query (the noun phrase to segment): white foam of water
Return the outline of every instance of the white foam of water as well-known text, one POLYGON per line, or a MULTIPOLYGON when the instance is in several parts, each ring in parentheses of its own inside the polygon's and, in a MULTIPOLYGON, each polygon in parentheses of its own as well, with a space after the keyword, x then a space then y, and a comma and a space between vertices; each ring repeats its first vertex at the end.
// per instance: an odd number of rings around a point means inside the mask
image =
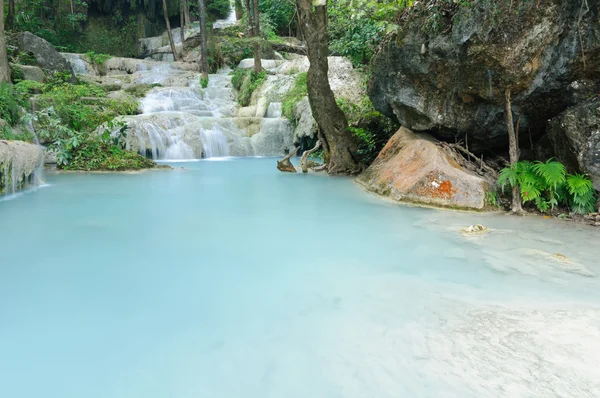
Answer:
POLYGON ((271 102, 269 105, 267 110, 264 116, 266 118, 281 118, 282 116, 282 103, 278 102, 271 102))
POLYGON ((63 53, 62 56, 68 61, 72 68, 74 73, 77 75, 84 75, 89 73, 86 66, 85 62, 81 58, 80 54, 63 53))
POLYGON ((226 137, 217 124, 213 129, 201 129, 201 136, 203 147, 203 153, 206 158, 229 156, 230 153, 226 137))
POLYGON ((237 24, 237 20, 234 6, 232 3, 230 6, 230 12, 227 18, 222 20, 218 20, 213 23, 213 28, 216 29, 220 29, 229 27, 234 25, 237 24))

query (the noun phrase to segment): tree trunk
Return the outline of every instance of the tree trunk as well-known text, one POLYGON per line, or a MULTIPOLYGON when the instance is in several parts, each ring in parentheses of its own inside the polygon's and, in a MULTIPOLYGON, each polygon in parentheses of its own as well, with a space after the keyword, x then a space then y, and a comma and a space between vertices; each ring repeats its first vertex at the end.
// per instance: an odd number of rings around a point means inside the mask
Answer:
POLYGON ((176 49, 171 30, 170 23, 168 15, 168 11, 167 7, 166 0, 162 0, 162 4, 164 17, 167 29, 168 36, 170 44, 174 59, 174 61, 178 61, 178 56, 176 50, 176 49))
POLYGON ((6 23, 7 23, 7 29, 11 31, 14 27, 15 9, 15 0, 9 0, 8 5, 8 11, 6 23))
POLYGON ((299 15, 299 24, 306 40, 310 65, 307 76, 307 84, 309 100, 313 115, 319 126, 319 138, 324 150, 325 160, 330 174, 356 174, 362 171, 362 166, 355 156, 358 149, 357 138, 348 130, 348 122, 345 115, 337 104, 328 79, 328 58, 327 9, 327 2, 323 0, 297 0, 297 7, 299 15))
POLYGON ((5 36, 4 31, 4 0, 0 0, 0 83, 6 82, 9 83, 11 82, 10 74, 10 70, 7 57, 5 36))
POLYGON ((254 35, 254 29, 253 12, 253 8, 251 4, 250 0, 245 0, 247 19, 249 31, 249 35, 252 36, 254 35))
POLYGON ((254 27, 253 31, 253 35, 255 39, 254 48, 254 70, 256 74, 260 73, 262 70, 261 60, 260 41, 260 19, 258 7, 258 0, 252 0, 253 6, 254 27))
POLYGON ((241 0, 235 0, 235 8, 236 20, 241 20, 243 16, 243 6, 241 0))
POLYGON ((182 0, 184 5, 184 22, 185 26, 190 26, 191 24, 191 20, 189 10, 189 6, 187 2, 187 0, 182 0))
POLYGON ((200 71, 204 79, 208 76, 207 46, 207 33, 206 31, 207 17, 206 0, 199 0, 199 16, 200 30, 201 52, 200 71))
POLYGON ((180 38, 182 46, 185 40, 185 11, 184 13, 185 6, 185 2, 184 0, 180 0, 180 38))
MULTIPOLYGON (((509 140, 509 154, 511 166, 514 166, 519 160, 519 153, 517 136, 515 131, 512 113, 511 98, 511 89, 506 89, 505 93, 506 101, 506 116, 509 140)), ((521 199, 520 188, 517 183, 513 188, 512 195, 512 212, 518 214, 522 213, 522 204, 521 199)))

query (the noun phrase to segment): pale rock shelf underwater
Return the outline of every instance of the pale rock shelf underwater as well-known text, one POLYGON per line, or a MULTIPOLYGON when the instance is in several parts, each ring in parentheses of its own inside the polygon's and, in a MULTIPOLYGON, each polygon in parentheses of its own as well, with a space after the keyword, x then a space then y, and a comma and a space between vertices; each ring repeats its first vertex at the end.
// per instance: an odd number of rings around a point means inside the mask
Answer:
POLYGON ((366 193, 350 179, 313 175, 285 175, 276 171, 274 158, 242 158, 216 162, 175 163, 173 171, 153 171, 136 174, 49 174, 46 179, 50 186, 0 203, 0 397, 94 398, 171 397, 253 398, 278 397, 600 397, 600 305, 598 231, 582 225, 538 218, 436 210, 394 205, 366 193), (476 222, 490 227, 489 233, 465 236, 459 230, 476 222))

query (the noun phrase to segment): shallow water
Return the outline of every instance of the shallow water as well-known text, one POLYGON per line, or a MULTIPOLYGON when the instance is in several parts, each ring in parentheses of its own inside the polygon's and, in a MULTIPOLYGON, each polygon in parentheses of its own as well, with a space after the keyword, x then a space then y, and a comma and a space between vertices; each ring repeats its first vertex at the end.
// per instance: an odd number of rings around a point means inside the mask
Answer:
POLYGON ((174 163, 175 170, 128 174, 64 174, 47 176, 50 186, 0 203, 0 396, 33 398, 274 397, 600 397, 600 298, 598 230, 555 220, 445 211, 394 205, 363 192, 351 179, 312 175, 285 175, 276 171, 274 158, 174 163), (459 229, 477 222, 492 228, 488 234, 464 237, 459 229), (552 257, 557 252, 569 258, 552 257))

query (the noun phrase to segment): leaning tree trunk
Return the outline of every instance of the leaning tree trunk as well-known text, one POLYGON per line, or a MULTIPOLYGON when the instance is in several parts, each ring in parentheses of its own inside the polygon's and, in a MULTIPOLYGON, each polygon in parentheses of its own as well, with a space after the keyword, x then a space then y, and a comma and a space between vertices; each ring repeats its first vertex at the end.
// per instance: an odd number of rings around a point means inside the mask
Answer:
POLYGON ((0 83, 6 82, 11 83, 10 75, 10 71, 6 49, 6 46, 4 30, 4 1, 0 0, 0 83))
POLYGON ((7 29, 11 31, 14 27, 15 9, 15 0, 9 0, 8 5, 8 11, 6 23, 7 23, 7 29))
POLYGON ((258 5, 258 0, 252 0, 253 8, 253 16, 254 22, 253 35, 255 40, 254 47, 254 70, 256 74, 260 73, 262 70, 261 60, 260 41, 260 21, 258 5))
POLYGON ((241 0, 235 0, 234 9, 235 7, 236 20, 241 20, 243 16, 243 6, 241 2, 241 0))
POLYGON ((319 126, 319 138, 324 149, 325 161, 328 165, 328 173, 333 174, 356 174, 362 170, 362 166, 355 156, 358 149, 357 138, 348 130, 348 122, 345 115, 337 104, 328 79, 328 58, 327 9, 327 0, 297 0, 297 8, 299 15, 299 22, 307 44, 307 49, 310 65, 307 76, 307 84, 309 100, 313 115, 319 126))
POLYGON ((174 61, 178 61, 178 57, 173 37, 171 30, 170 23, 168 15, 168 11, 167 7, 166 0, 162 0, 162 4, 164 17, 170 44, 174 59, 174 61))
POLYGON ((184 24, 189 27, 191 24, 190 14, 189 11, 189 6, 187 2, 187 0, 180 0, 183 2, 184 8, 184 24))
POLYGON ((201 50, 200 71, 204 79, 208 76, 207 43, 207 34, 206 29, 207 17, 206 0, 199 0, 199 14, 200 32, 201 50))
POLYGON ((253 12, 253 7, 250 0, 245 0, 246 11, 247 17, 248 28, 249 32, 248 32, 250 36, 253 36, 254 29, 253 12))
POLYGON ((180 0, 179 5, 180 3, 180 38, 182 46, 185 40, 185 25, 186 27, 185 20, 185 2, 184 0, 180 0))
MULTIPOLYGON (((511 166, 515 166, 519 160, 519 153, 517 135, 515 131, 514 123, 512 114, 511 97, 511 90, 507 88, 505 92, 506 102, 506 113, 507 125, 509 140, 509 154, 511 166)), ((522 213, 522 203, 519 184, 515 184, 512 193, 512 212, 518 214, 522 213)))

